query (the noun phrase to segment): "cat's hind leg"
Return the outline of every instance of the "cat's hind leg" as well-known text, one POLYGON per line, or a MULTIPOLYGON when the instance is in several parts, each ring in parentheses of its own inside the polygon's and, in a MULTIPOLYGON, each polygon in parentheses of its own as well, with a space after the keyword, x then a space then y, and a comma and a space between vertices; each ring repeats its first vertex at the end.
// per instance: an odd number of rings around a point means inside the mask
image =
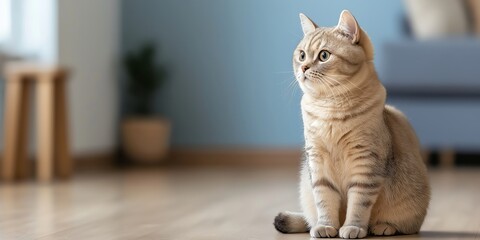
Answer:
POLYGON ((276 229, 280 232, 285 233, 299 233, 308 232, 309 228, 307 223, 302 213, 299 213, 286 211, 280 213, 275 217, 274 221, 274 225, 276 229))
POLYGON ((387 236, 399 234, 413 234, 418 233, 422 224, 424 216, 408 216, 410 217, 399 219, 394 217, 383 219, 378 220, 380 221, 375 221, 375 223, 370 224, 369 230, 372 235, 383 236, 387 236))
MULTIPOLYGON (((381 198, 377 205, 369 224, 369 230, 372 235, 388 236, 398 234, 413 234, 418 233, 425 217, 426 211, 424 207, 417 205, 419 201, 416 201, 412 198, 405 201, 386 204, 385 199, 381 198)), ((399 199, 405 199, 404 197, 399 199)))
POLYGON ((370 230, 371 234, 378 236, 388 236, 395 235, 397 232, 396 228, 393 226, 387 223, 378 223, 375 225, 370 227, 370 230))

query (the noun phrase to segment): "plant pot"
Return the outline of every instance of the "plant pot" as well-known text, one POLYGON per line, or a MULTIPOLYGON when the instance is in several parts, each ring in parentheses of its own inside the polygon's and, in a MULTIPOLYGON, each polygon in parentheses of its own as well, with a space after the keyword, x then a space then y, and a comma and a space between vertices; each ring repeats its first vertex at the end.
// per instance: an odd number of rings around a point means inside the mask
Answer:
POLYGON ((171 124, 168 120, 160 118, 150 117, 130 117, 122 121, 122 144, 127 157, 134 162, 145 163, 158 163, 164 160, 168 152, 169 146, 171 124))

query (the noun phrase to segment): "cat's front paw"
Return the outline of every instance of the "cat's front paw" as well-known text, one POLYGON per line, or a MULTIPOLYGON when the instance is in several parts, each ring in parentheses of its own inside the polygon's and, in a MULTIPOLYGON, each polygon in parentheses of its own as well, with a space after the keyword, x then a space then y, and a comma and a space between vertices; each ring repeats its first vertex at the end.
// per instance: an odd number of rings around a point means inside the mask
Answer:
POLYGON ((342 238, 350 239, 355 238, 362 238, 366 237, 367 233, 366 229, 360 227, 354 226, 344 226, 340 228, 340 231, 339 236, 342 238))
POLYGON ((332 238, 337 236, 338 232, 339 231, 335 228, 331 226, 317 225, 313 227, 312 227, 310 231, 310 233, 311 237, 318 238, 332 238))

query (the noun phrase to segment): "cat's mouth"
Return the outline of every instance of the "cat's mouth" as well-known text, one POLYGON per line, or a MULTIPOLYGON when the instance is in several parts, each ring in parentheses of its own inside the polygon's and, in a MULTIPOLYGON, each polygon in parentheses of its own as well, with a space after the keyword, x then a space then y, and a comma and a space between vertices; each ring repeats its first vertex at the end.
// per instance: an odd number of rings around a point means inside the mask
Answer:
POLYGON ((301 72, 300 71, 297 75, 297 80, 301 82, 303 82, 307 80, 307 77, 301 72))

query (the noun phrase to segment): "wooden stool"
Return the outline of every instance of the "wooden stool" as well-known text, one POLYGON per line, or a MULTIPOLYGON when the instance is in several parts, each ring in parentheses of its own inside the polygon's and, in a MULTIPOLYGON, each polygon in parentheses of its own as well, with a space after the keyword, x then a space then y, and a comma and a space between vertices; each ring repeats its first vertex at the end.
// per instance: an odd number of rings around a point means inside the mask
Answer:
POLYGON ((6 99, 4 119, 4 151, 2 176, 4 180, 11 181, 18 178, 24 178, 29 174, 28 163, 28 148, 29 102, 32 85, 36 84, 37 124, 37 176, 40 181, 51 181, 54 173, 60 177, 65 178, 71 176, 72 166, 68 139, 67 98, 65 90, 67 71, 63 68, 57 66, 28 63, 10 63, 5 67, 6 85, 6 99))

